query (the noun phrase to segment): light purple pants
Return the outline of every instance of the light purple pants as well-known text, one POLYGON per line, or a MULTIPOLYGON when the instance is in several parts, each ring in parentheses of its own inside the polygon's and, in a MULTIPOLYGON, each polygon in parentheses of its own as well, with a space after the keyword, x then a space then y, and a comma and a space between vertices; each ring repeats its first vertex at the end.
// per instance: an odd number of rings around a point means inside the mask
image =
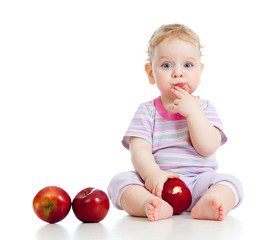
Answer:
MULTIPOLYGON (((180 175, 180 179, 187 185, 191 192, 192 196, 192 203, 190 207, 187 211, 190 211, 193 207, 208 189, 212 186, 223 181, 229 182, 235 187, 238 197, 238 204, 234 207, 237 207, 241 202, 243 198, 243 189, 241 183, 237 178, 233 176, 228 174, 218 173, 214 171, 211 171, 188 177, 189 176, 180 175)), ((131 171, 129 172, 124 172, 120 173, 113 177, 108 187, 108 194, 114 206, 118 209, 122 209, 122 207, 118 204, 123 191, 125 190, 127 186, 134 185, 140 185, 144 187, 144 182, 136 172, 131 171)))

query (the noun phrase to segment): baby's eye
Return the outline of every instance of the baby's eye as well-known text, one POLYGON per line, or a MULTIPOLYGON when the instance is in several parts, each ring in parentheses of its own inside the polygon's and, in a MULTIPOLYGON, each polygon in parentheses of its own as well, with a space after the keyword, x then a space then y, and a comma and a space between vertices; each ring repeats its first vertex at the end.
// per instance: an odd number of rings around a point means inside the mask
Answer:
POLYGON ((164 63, 162 66, 163 68, 168 69, 172 67, 173 66, 169 63, 164 63))
POLYGON ((190 68, 194 66, 190 63, 185 63, 184 66, 186 68, 190 68))

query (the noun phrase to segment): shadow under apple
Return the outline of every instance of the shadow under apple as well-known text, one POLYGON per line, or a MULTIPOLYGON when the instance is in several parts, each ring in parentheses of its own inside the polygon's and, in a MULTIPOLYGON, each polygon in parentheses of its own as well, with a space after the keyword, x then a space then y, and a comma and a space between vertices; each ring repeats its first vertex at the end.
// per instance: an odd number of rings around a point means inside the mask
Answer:
POLYGON ((103 224, 99 223, 81 223, 76 229, 74 233, 74 239, 91 239, 104 240, 109 239, 109 232, 108 230, 103 224))
POLYGON ((35 236, 35 239, 38 240, 50 240, 48 239, 55 240, 65 240, 69 239, 70 234, 69 233, 65 228, 58 224, 47 224, 38 229, 38 230, 35 236))

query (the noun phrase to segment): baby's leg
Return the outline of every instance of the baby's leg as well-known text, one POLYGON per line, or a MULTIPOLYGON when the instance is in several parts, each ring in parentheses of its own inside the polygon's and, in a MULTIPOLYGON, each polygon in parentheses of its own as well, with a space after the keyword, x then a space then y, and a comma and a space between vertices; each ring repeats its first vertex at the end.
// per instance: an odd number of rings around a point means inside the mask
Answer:
POLYGON ((236 200, 233 192, 230 188, 226 186, 221 184, 217 184, 208 189, 192 209, 191 212, 192 217, 196 219, 217 220, 222 221, 226 215, 234 206, 236 200))
POLYGON ((120 201, 122 208, 132 216, 143 217, 147 217, 151 221, 155 221, 163 219, 170 218, 173 214, 173 209, 168 203, 163 200, 152 194, 147 190, 143 187, 139 185, 132 185, 126 189, 122 194, 120 201))

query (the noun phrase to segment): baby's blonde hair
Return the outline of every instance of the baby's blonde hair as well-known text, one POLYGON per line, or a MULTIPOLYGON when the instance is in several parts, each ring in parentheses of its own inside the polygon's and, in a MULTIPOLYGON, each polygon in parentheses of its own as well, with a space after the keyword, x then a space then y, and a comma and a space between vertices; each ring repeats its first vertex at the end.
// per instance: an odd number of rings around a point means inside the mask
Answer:
POLYGON ((201 52, 201 47, 202 49, 198 35, 192 30, 186 26, 182 24, 167 24, 169 25, 164 25, 157 29, 153 34, 149 41, 148 46, 148 50, 147 55, 148 53, 148 59, 147 59, 151 64, 155 47, 159 44, 164 40, 168 38, 178 38, 182 40, 187 41, 195 45, 199 50, 200 56, 202 55, 201 52))

